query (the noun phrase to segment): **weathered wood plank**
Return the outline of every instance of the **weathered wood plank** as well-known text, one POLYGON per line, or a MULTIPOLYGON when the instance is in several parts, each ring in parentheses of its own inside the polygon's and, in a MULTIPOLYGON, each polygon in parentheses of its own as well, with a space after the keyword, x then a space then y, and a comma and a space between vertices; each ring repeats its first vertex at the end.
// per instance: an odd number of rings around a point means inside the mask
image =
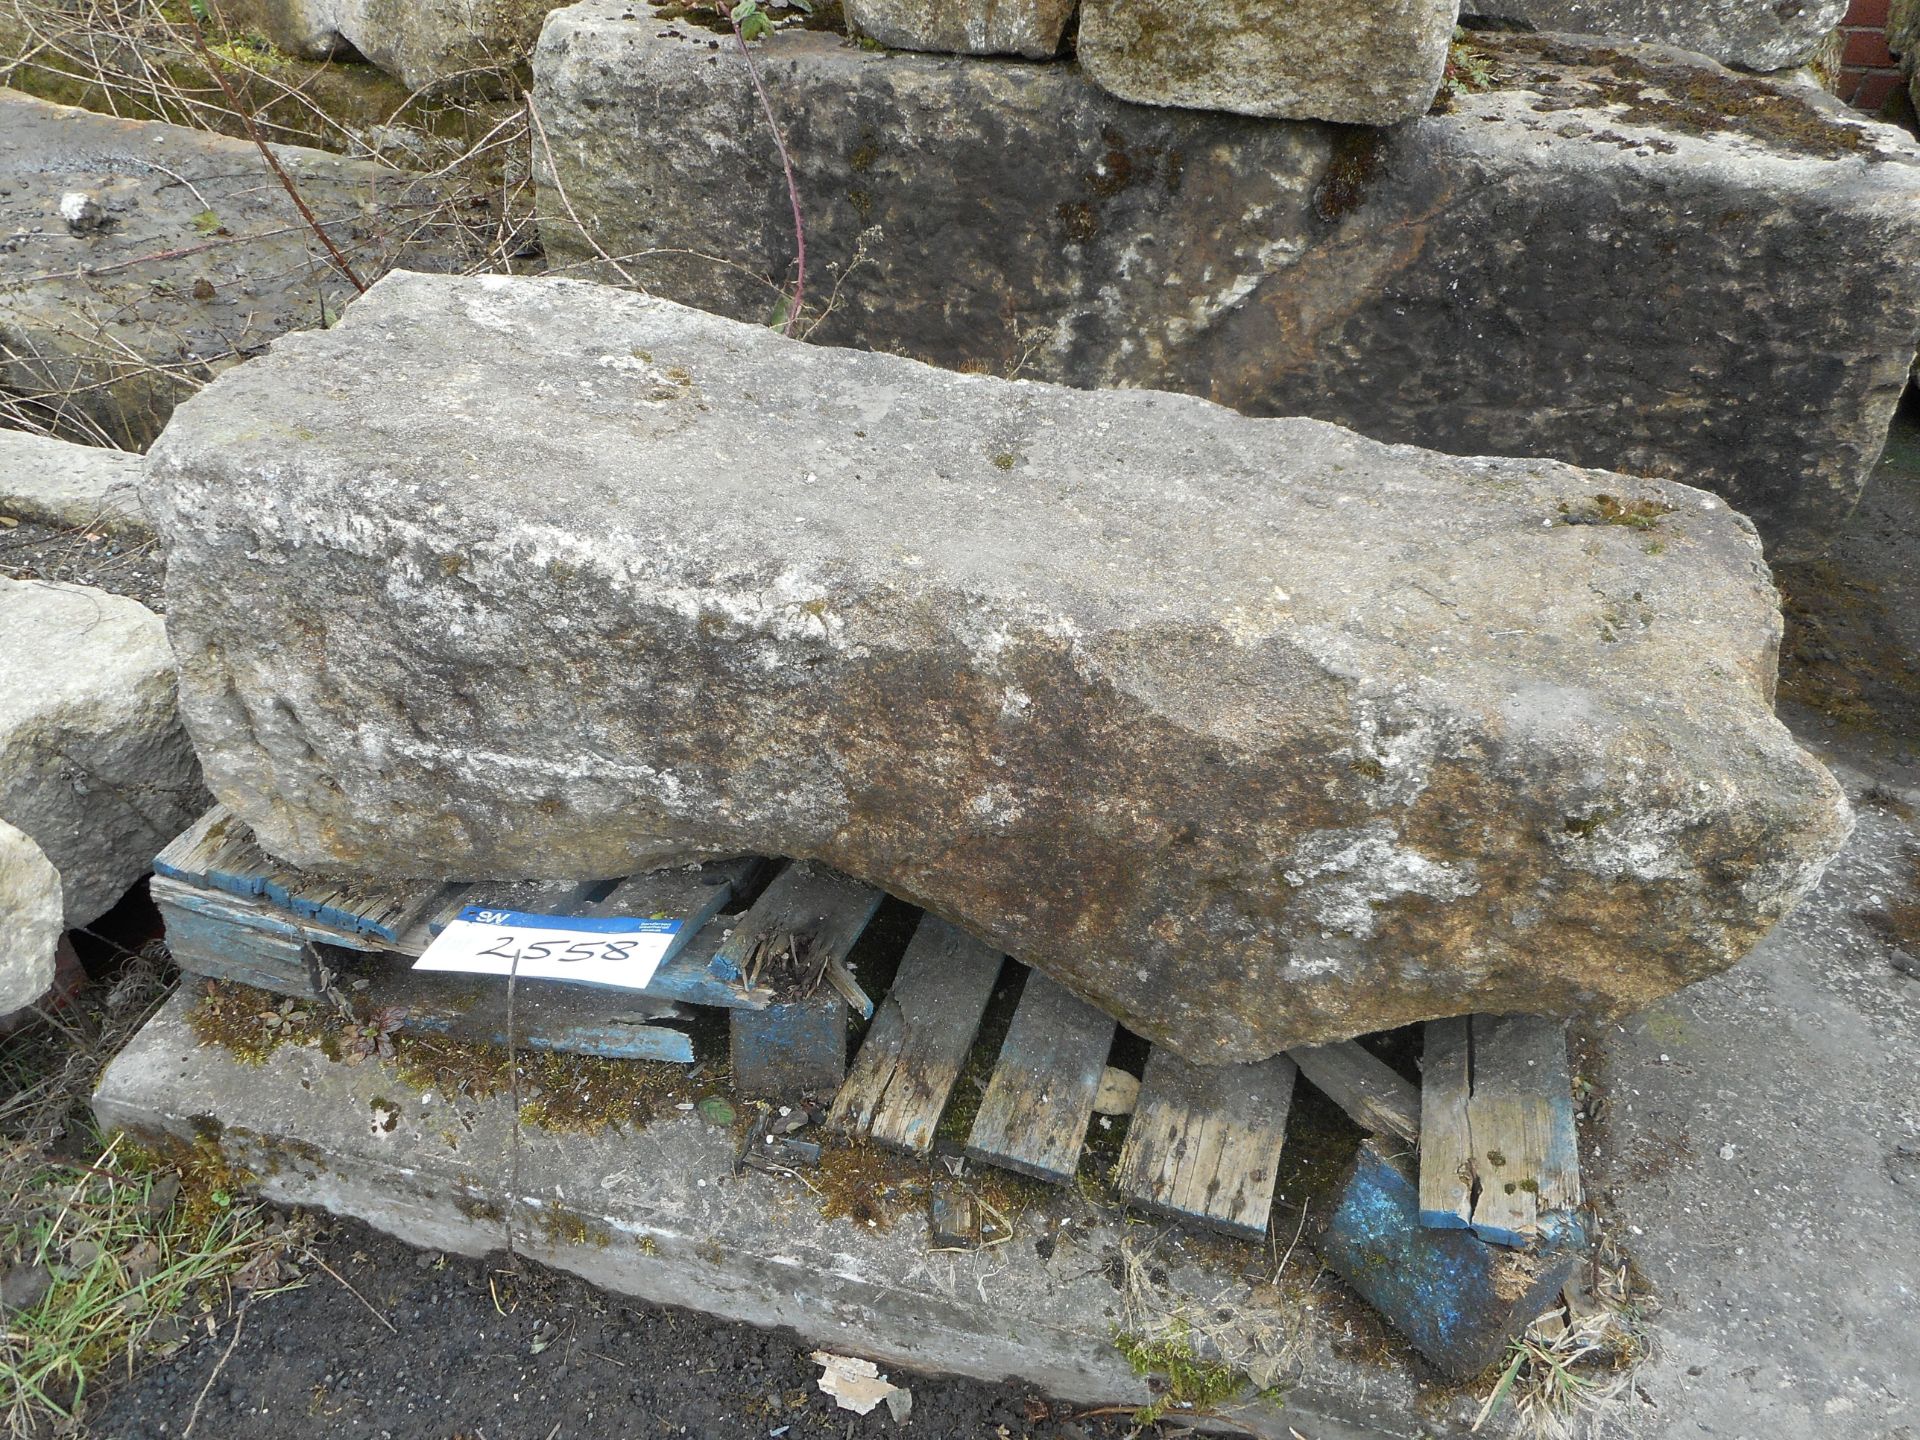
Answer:
POLYGON ((1150 1053, 1138 1102, 1117 1169, 1116 1186, 1128 1200, 1158 1212, 1199 1221, 1243 1238, 1260 1239, 1266 1232, 1296 1075, 1294 1061, 1280 1055, 1260 1064, 1201 1067, 1186 1062, 1161 1046, 1150 1053))
POLYGON ((1469 1120, 1471 1019, 1463 1016, 1431 1021, 1424 1027, 1419 1148, 1419 1201, 1422 1224, 1443 1228, 1466 1228, 1472 1221, 1474 1181, 1473 1147, 1469 1120))
POLYGON ((1420 1119, 1420 1096, 1415 1087, 1378 1058, 1352 1040, 1325 1045, 1297 1048, 1288 1052, 1304 1076, 1345 1111, 1360 1127, 1376 1134, 1388 1134, 1410 1143, 1418 1139, 1420 1119))
POLYGON ((1526 1015, 1476 1015, 1472 1022, 1471 1079, 1468 1118, 1478 1190, 1471 1223, 1477 1235, 1500 1244, 1523 1245, 1565 1223, 1564 1217, 1581 1203, 1578 1158, 1564 1022, 1526 1015))
MULTIPOLYGON (((614 1058, 691 1063, 694 1057, 690 1035, 666 1022, 687 1019, 687 1012, 677 1004, 636 992, 524 977, 515 981, 511 1033, 516 1047, 614 1058)), ((369 1002, 383 1009, 405 1009, 399 1029, 499 1047, 508 1045, 507 986, 499 977, 411 971, 398 957, 343 957, 338 971, 344 984, 363 977, 373 982, 364 993, 369 1002)))
POLYGON ((1037 971, 1030 972, 965 1149, 968 1157, 1056 1183, 1068 1182, 1075 1172, 1100 1079, 1112 1042, 1116 1022, 1037 971))
MULTIPOLYGON (((167 882, 157 876, 153 882, 153 896, 162 916, 171 957, 183 971, 208 978, 232 981, 299 998, 312 998, 314 990, 302 935, 295 925, 251 924, 247 919, 220 913, 225 907, 177 903, 163 887, 167 882)), ((222 896, 227 905, 238 906, 246 902, 222 896)))
MULTIPOLYGON (((376 1007, 407 1009, 399 1028, 498 1045, 506 1044, 506 987, 497 978, 411 972, 406 957, 313 942, 313 928, 268 905, 157 878, 153 884, 174 962, 190 974, 248 985, 278 995, 311 1000, 320 995, 321 966, 331 973, 337 988, 376 1007), (351 989, 358 978, 372 982, 364 992, 351 989)), ((672 1002, 649 996, 557 982, 522 980, 515 986, 515 1043, 527 1048, 690 1063, 694 1055, 687 1033, 654 1022, 682 1018, 685 1012, 672 1002)), ((706 963, 713 941, 694 946, 688 963, 706 963)))
POLYGON ((736 1008, 730 1012, 730 1049, 736 1090, 745 1095, 776 1096, 831 1093, 843 1082, 846 1065, 846 1002, 826 978, 828 968, 843 963, 884 899, 882 892, 826 867, 797 862, 780 872, 747 910, 733 918, 707 972, 718 982, 766 994, 766 1004, 758 1008, 736 1008), (790 992, 803 985, 813 988, 783 995, 767 995, 770 986, 790 992), (796 956, 804 975, 791 971, 796 956))
POLYGON ((936 1125, 960 1075, 1002 966, 1002 955, 936 917, 924 914, 903 956, 891 990, 881 1004, 849 1074, 835 1101, 830 1121, 852 1133, 918 1155, 932 1150, 936 1125))
POLYGON ((267 855, 256 843, 249 828, 223 806, 216 806, 161 852, 155 862, 156 874, 222 891, 245 899, 259 898, 306 919, 391 943, 423 915, 442 887, 430 882, 335 881, 310 876, 267 855))
POLYGON ((729 922, 731 932, 717 949, 714 966, 716 977, 733 984, 744 984, 748 965, 761 945, 787 936, 800 939, 810 961, 844 961, 885 898, 882 892, 828 867, 798 862, 783 869, 746 911, 729 922))
POLYGON ((1571 1273, 1577 1254, 1572 1233, 1564 1245, 1548 1244, 1524 1254, 1490 1245, 1469 1230, 1432 1228, 1420 1223, 1417 1185, 1407 1169, 1384 1152, 1377 1141, 1365 1142, 1337 1193, 1337 1202, 1317 1241, 1323 1261, 1407 1337, 1428 1360, 1453 1377, 1469 1378, 1504 1357, 1509 1342, 1552 1303, 1571 1273))

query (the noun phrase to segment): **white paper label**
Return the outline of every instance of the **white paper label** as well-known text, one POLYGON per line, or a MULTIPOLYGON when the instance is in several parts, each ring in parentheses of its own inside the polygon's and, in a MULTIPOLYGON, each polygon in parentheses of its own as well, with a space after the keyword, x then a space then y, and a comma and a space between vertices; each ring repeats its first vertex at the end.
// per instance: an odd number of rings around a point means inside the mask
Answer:
POLYGON ((680 921, 616 917, 550 916, 469 905, 425 949, 414 969, 562 980, 640 990, 650 984, 681 929, 680 921))

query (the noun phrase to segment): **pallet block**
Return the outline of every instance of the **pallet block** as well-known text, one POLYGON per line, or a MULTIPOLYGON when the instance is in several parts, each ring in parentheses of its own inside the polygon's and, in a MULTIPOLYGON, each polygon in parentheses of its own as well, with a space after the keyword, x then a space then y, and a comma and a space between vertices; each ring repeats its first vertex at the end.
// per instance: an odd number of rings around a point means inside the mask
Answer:
POLYGON ((1523 1250, 1494 1246, 1465 1229, 1436 1229, 1421 1222, 1418 1187, 1410 1168, 1370 1140, 1364 1143, 1338 1189, 1335 1206, 1317 1240, 1322 1259, 1438 1368, 1456 1378, 1472 1377, 1501 1359, 1511 1341, 1553 1304, 1576 1264, 1578 1229, 1569 1225, 1553 1239, 1523 1250))

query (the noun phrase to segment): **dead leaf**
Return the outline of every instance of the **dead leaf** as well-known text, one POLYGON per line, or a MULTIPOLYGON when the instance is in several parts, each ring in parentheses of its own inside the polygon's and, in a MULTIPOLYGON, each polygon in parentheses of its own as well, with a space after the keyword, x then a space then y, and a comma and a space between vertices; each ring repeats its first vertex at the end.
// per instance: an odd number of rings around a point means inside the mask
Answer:
POLYGON ((911 1410, 911 1395, 882 1377, 873 1361, 816 1350, 811 1357, 822 1366, 824 1372, 817 1383, 822 1392, 832 1396, 840 1408, 864 1417, 884 1400, 899 1421, 911 1410), (893 1399, 897 1395, 905 1397, 903 1402, 893 1399))

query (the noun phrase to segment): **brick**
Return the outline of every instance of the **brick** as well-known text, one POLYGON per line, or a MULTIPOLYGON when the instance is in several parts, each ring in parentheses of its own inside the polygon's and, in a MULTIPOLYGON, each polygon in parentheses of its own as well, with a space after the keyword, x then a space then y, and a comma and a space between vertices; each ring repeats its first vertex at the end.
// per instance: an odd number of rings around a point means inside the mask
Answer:
POLYGON ((1892 68, 1895 64, 1894 58, 1887 46, 1885 34, 1879 31, 1854 30, 1846 33, 1843 62, 1848 65, 1857 65, 1872 68, 1892 68))
POLYGON ((1853 0, 1843 21, 1843 25, 1848 28, 1860 27, 1884 31, 1888 20, 1890 0, 1853 0))
POLYGON ((1849 103, 1858 109, 1871 113, 1877 113, 1901 84, 1903 78, 1896 72, 1876 71, 1865 76, 1854 93, 1849 103))

